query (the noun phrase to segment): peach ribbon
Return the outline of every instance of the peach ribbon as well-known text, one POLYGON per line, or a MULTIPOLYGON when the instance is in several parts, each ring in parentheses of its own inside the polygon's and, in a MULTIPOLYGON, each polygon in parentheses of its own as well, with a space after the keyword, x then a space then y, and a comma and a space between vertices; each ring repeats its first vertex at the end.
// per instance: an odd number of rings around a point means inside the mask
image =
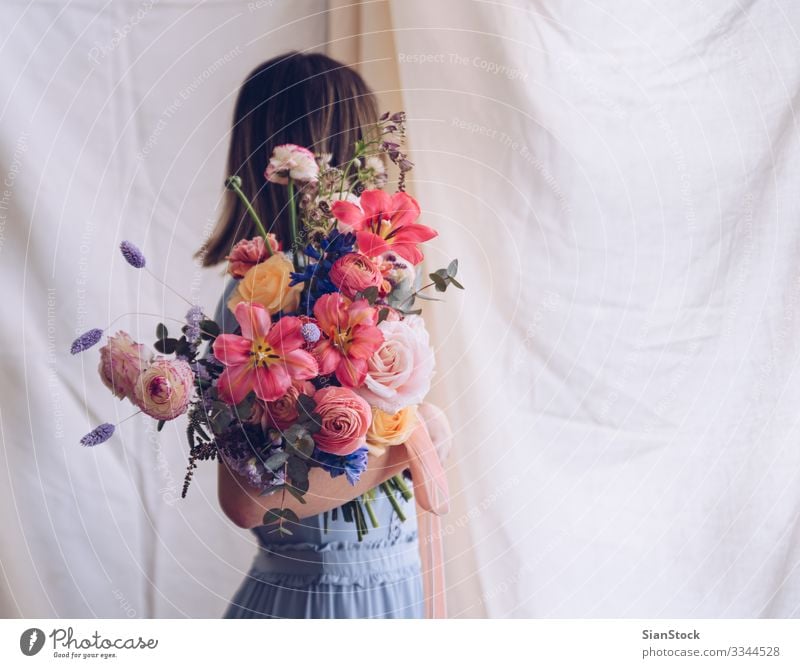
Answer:
POLYGON ((441 516, 449 511, 449 491, 446 475, 434 445, 424 425, 420 424, 405 443, 410 457, 410 464, 417 510, 419 541, 425 602, 425 610, 426 618, 447 618, 445 576, 442 539, 441 516))

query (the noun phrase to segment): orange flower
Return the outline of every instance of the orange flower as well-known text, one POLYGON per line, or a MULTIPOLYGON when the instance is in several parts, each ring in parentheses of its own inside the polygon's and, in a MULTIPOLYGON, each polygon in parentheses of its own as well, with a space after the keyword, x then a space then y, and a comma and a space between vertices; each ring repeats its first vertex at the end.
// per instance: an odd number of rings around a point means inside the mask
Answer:
POLYGON ((303 283, 290 287, 291 274, 293 266, 290 260, 280 253, 276 253, 265 261, 255 265, 246 272, 228 302, 228 307, 232 312, 237 304, 244 301, 260 304, 271 314, 281 311, 293 312, 298 309, 303 283))

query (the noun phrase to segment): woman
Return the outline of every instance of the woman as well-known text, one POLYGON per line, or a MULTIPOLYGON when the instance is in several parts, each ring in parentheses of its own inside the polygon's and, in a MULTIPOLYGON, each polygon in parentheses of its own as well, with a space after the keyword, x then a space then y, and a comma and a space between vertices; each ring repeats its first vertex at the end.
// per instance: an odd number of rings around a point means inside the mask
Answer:
MULTIPOLYGON (((266 617, 299 618, 423 617, 423 598, 416 516, 413 501, 398 500, 407 519, 401 523, 387 498, 379 493, 373 506, 379 522, 359 543, 354 525, 330 511, 407 469, 409 461, 405 446, 400 444, 373 458, 357 485, 351 486, 343 476, 333 479, 319 468, 312 469, 307 503, 301 504, 290 496, 285 504, 300 517, 300 525, 292 525, 290 537, 268 532, 261 524, 264 512, 275 504, 221 462, 219 468, 219 501, 224 512, 236 525, 253 530, 261 546, 251 569, 225 613, 226 618, 266 617)), ((270 187, 263 176, 274 146, 292 142, 317 152, 331 154, 331 165, 341 165, 351 158, 356 141, 379 120, 375 98, 358 73, 323 55, 290 53, 261 64, 247 77, 240 90, 235 109, 226 174, 241 176, 244 190, 264 221, 272 221, 272 230, 288 249, 289 227, 285 189, 270 187)), ((236 241, 256 235, 251 219, 236 196, 229 191, 220 222, 200 254, 206 267, 223 262, 236 241)), ((431 420, 430 428, 441 443, 447 442, 448 428, 442 414, 431 406, 421 406, 420 415, 431 420)), ((237 326, 232 314, 224 305, 235 284, 230 283, 218 307, 217 320, 229 332, 237 326)))

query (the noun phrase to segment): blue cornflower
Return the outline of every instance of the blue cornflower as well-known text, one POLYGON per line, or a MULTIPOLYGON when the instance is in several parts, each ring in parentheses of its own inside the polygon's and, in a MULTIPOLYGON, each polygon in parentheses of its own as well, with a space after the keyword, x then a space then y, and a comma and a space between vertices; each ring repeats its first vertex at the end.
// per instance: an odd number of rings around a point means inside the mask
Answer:
POLYGON ((367 468, 368 460, 368 450, 364 445, 351 454, 343 456, 327 453, 315 448, 313 455, 314 462, 329 473, 333 479, 345 473, 349 484, 354 485, 359 481, 361 473, 367 468))

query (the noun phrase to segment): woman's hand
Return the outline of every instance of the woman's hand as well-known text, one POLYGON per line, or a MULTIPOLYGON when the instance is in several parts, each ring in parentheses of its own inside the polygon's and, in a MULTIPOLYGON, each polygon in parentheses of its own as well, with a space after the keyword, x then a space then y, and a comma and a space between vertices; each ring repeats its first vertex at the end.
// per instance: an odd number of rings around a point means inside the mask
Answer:
POLYGON ((443 411, 435 405, 428 403, 419 404, 417 411, 418 415, 426 427, 439 456, 441 462, 444 463, 448 457, 453 445, 453 436, 449 421, 443 411))

